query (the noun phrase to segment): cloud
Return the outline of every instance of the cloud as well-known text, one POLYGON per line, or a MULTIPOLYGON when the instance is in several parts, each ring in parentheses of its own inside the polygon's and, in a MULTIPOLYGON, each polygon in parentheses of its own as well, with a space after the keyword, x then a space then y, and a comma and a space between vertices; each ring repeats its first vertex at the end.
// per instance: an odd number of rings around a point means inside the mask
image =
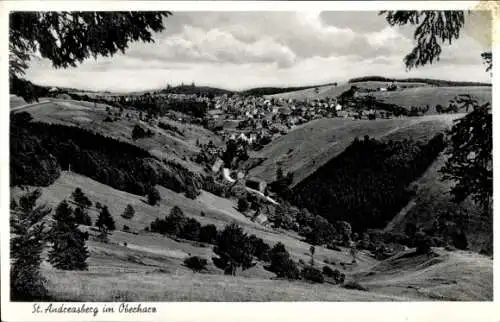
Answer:
POLYGON ((193 82, 236 89, 268 85, 297 85, 346 80, 352 77, 377 74, 391 77, 427 77, 466 80, 489 81, 489 74, 485 73, 479 57, 484 48, 475 36, 480 31, 467 31, 451 46, 444 46, 440 62, 407 73, 402 59, 414 46, 411 27, 390 27, 377 12, 275 12, 178 12, 165 20, 167 30, 155 35, 155 43, 133 43, 125 54, 118 54, 110 58, 89 59, 77 68, 55 71, 46 60, 33 61, 27 75, 29 79, 44 84, 100 89, 134 90, 161 87, 168 83, 193 82))

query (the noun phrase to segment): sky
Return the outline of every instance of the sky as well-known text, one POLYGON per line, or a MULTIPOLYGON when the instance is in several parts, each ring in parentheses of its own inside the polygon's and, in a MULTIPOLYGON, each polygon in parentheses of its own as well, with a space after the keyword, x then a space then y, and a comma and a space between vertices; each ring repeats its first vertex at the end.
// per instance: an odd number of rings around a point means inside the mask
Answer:
POLYGON ((49 60, 36 57, 32 59, 26 77, 35 83, 42 85, 69 87, 90 90, 135 91, 162 88, 168 84, 175 85, 182 83, 214 86, 235 90, 264 86, 294 86, 346 81, 350 78, 371 75, 400 78, 413 77, 424 77, 449 80, 491 82, 490 74, 486 73, 479 54, 488 48, 489 41, 484 31, 485 17, 476 12, 467 17, 465 27, 458 40, 451 45, 445 45, 438 63, 407 71, 402 58, 414 48, 413 27, 390 27, 385 20, 374 11, 275 12, 175 12, 165 20, 166 31, 154 34, 155 43, 132 43, 125 54, 117 54, 110 58, 90 58, 75 68, 53 69, 49 60))

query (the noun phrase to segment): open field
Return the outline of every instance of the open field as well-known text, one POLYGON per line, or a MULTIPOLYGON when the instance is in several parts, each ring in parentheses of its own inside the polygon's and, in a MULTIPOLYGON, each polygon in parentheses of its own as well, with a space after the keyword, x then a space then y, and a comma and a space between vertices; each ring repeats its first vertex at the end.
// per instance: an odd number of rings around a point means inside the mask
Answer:
MULTIPOLYGON (((319 86, 315 88, 311 88, 302 90, 289 92, 265 96, 268 98, 280 98, 287 99, 304 100, 308 99, 312 100, 317 99, 323 99, 328 97, 333 98, 338 96, 352 87, 350 86, 356 86, 360 89, 367 89, 374 90, 381 87, 386 87, 392 82, 372 81, 362 81, 364 82, 344 83, 338 84, 337 86, 333 85, 319 86)), ((405 83, 395 82, 395 84, 408 87, 426 87, 431 85, 423 83, 405 83)))
POLYGON ((310 122, 291 131, 287 134, 275 140, 256 153, 252 157, 265 159, 260 165, 250 170, 250 174, 270 182, 274 180, 279 163, 286 172, 294 172, 294 185, 304 179, 329 160, 342 152, 345 148, 351 144, 355 137, 361 138, 366 135, 377 138, 397 139, 402 138, 428 139, 452 125, 453 120, 461 116, 460 114, 441 115, 407 118, 402 118, 369 120, 356 120, 335 118, 331 119, 321 119, 310 122))
POLYGON ((484 300, 489 301, 493 300, 493 286, 491 282, 493 278, 493 270, 491 258, 471 252, 461 251, 450 252, 439 248, 435 248, 432 255, 416 255, 408 251, 399 254, 382 262, 366 273, 360 274, 357 277, 361 284, 376 292, 391 294, 406 294, 415 292, 423 296, 438 300, 460 300, 473 301, 484 300))
MULTIPOLYGON (((404 89, 391 92, 382 92, 368 93, 374 96, 377 100, 385 103, 394 104, 410 109, 413 106, 425 106, 429 104, 430 108, 427 114, 437 114, 435 107, 438 103, 443 106, 448 106, 450 101, 460 94, 468 94, 477 99, 480 104, 492 101, 492 88, 484 86, 472 86, 462 87, 459 86, 455 87, 420 87, 404 89)), ((461 110, 458 112, 465 112, 465 110, 461 110)))

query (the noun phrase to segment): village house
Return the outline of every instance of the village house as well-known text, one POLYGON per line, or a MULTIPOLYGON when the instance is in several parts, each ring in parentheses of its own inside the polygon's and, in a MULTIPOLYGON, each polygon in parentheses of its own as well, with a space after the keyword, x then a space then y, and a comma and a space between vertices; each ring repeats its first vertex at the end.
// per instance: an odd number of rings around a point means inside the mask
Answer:
POLYGON ((218 158, 217 158, 213 165, 211 169, 213 173, 218 173, 223 165, 224 163, 222 159, 218 158))
POLYGON ((267 183, 263 180, 253 177, 246 179, 245 184, 248 188, 259 191, 259 192, 264 193, 265 190, 267 186, 267 183))

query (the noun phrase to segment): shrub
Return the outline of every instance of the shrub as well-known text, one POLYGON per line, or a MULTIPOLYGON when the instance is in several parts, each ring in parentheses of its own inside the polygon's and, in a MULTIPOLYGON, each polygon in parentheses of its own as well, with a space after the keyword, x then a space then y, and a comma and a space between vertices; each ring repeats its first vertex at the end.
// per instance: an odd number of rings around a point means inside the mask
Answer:
POLYGON ((206 266, 208 263, 206 259, 196 256, 192 256, 187 258, 183 261, 186 266, 194 271, 200 271, 206 269, 206 266))
POLYGON ((123 225, 123 229, 121 229, 125 232, 129 232, 130 231, 130 227, 127 225, 123 225))
POLYGON ((368 288, 365 287, 358 283, 359 282, 353 281, 349 281, 343 285, 344 288, 349 289, 364 291, 368 291, 368 288))
POLYGON ((344 282, 345 278, 345 274, 341 273, 338 269, 333 270, 328 266, 324 266, 322 270, 323 274, 328 277, 333 279, 334 280, 336 284, 341 284, 344 282))
POLYGON ((99 202, 97 202, 96 201, 95 206, 97 209, 101 209, 102 208, 102 204, 99 202))
POLYGON ((153 136, 155 134, 150 130, 144 130, 143 128, 136 124, 133 129, 132 132, 132 136, 133 140, 136 140, 140 138, 149 137, 153 136))
POLYGON ((200 217, 205 217, 206 216, 205 212, 202 211, 200 215, 202 216, 200 217))
POLYGON ((153 206, 157 204, 161 199, 161 197, 158 190, 156 188, 152 187, 150 187, 147 192, 147 196, 148 204, 153 206))
POLYGON ((114 121, 111 117, 107 116, 106 117, 104 120, 104 122, 113 122, 114 121))
POLYGON ((317 283, 324 283, 324 278, 321 272, 317 269, 311 266, 308 266, 304 267, 301 273, 302 277, 306 280, 311 281, 317 283))
POLYGON ((330 267, 325 265, 326 266, 323 266, 322 272, 325 276, 329 277, 333 277, 334 272, 330 267))
POLYGON ((134 208, 129 204, 128 204, 125 209, 121 216, 126 219, 130 219, 134 217, 135 212, 134 208))

